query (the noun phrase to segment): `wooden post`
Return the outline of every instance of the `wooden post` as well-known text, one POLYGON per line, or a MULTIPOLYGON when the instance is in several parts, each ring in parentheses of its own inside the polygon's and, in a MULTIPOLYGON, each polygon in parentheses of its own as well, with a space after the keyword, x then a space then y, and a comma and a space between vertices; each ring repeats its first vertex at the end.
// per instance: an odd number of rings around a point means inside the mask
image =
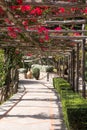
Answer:
POLYGON ((4 48, 5 59, 6 69, 5 67, 6 75, 5 83, 6 85, 5 96, 4 98, 6 101, 9 96, 8 93, 10 88, 10 84, 11 76, 10 72, 11 70, 9 66, 9 48, 5 49, 4 48), (8 64, 7 65, 7 63, 8 63, 8 64))
POLYGON ((73 91, 75 91, 75 50, 73 48, 71 55, 71 83, 73 91))
POLYGON ((86 91, 85 80, 85 42, 86 40, 84 38, 82 45, 82 95, 85 99, 86 95, 86 91))
POLYGON ((70 58, 69 56, 70 60, 69 58, 70 64, 69 63, 70 70, 70 83, 72 87, 72 51, 70 54, 70 58))
POLYGON ((70 84, 71 78, 71 70, 70 66, 71 62, 70 64, 71 58, 70 60, 70 55, 68 55, 68 81, 70 84))
MULTIPOLYGON (((85 99, 86 97, 86 91, 85 78, 85 47, 86 39, 83 39, 82 48, 82 95, 85 99)), ((85 27, 85 26, 83 23, 82 28, 83 31, 85 27)), ((83 33, 83 35, 84 35, 84 34, 83 33)))
POLYGON ((79 42, 76 46, 76 69, 75 82, 75 87, 77 93, 79 90, 79 66, 80 68, 79 63, 79 42))
POLYGON ((63 55, 63 61, 62 59, 63 63, 63 75, 62 73, 63 77, 64 79, 64 75, 65 67, 65 58, 64 60, 65 57, 63 55))
POLYGON ((11 70, 13 66, 14 55, 15 49, 16 48, 6 48, 4 52, 6 57, 5 56, 6 60, 5 58, 6 69, 5 67, 6 71, 6 78, 5 82, 6 86, 5 99, 6 100, 10 95, 10 91, 9 93, 10 89, 10 86, 12 81, 11 76, 11 70))
POLYGON ((59 59, 59 77, 61 77, 61 71, 60 67, 61 63, 60 62, 60 57, 59 59))

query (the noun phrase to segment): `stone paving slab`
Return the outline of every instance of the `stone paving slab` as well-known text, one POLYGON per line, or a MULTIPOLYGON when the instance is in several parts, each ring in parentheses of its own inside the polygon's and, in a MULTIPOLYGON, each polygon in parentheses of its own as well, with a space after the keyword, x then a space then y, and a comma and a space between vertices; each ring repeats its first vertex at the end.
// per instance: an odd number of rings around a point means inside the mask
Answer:
POLYGON ((25 79, 22 77, 20 77, 20 87, 23 88, 21 87, 25 88, 25 91, 21 91, 13 96, 11 99, 2 105, 0 107, 0 115, 2 115, 4 114, 4 116, 0 121, 0 130, 66 130, 65 124, 64 124, 62 112, 61 103, 52 85, 52 83, 48 82, 45 80, 26 79, 25 79), (1 111, 7 111, 6 115, 5 113, 1 111))
POLYGON ((3 116, 7 114, 16 104, 20 101, 22 97, 25 93, 25 88, 21 87, 21 84, 19 84, 19 88, 20 88, 17 93, 12 96, 9 100, 5 102, 1 105, 0 106, 0 119, 4 117, 3 116))

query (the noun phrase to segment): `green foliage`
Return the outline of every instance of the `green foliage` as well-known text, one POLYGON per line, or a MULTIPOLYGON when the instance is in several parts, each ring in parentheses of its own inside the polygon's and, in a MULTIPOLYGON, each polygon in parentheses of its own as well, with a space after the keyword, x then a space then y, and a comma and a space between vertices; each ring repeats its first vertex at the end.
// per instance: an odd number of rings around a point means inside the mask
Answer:
POLYGON ((37 64, 33 64, 31 67, 32 69, 37 68, 41 70, 42 69, 42 65, 37 64))
POLYGON ((85 79, 87 82, 87 71, 85 71, 85 79))
POLYGON ((61 78, 54 78, 53 80, 53 84, 57 91, 60 95, 60 96, 62 103, 64 118, 65 122, 67 126, 68 130, 86 130, 87 128, 87 103, 86 99, 85 99, 78 94, 72 91, 72 90, 69 83, 65 80, 61 78))
POLYGON ((67 83, 67 81, 61 78, 53 78, 53 84, 56 89, 57 89, 59 85, 63 83, 63 84, 66 83, 67 83))
POLYGON ((29 62, 28 65, 29 70, 30 69, 32 65, 32 62, 29 62))
POLYGON ((33 68, 32 73, 34 78, 38 80, 40 75, 40 69, 38 68, 33 68))
POLYGON ((24 62, 24 69, 25 67, 28 72, 28 68, 30 71, 32 64, 32 62, 24 62))
POLYGON ((48 66, 46 69, 46 72, 53 72, 53 67, 52 66, 48 66))
POLYGON ((14 57, 13 61, 14 59, 13 63, 14 67, 15 65, 19 65, 20 68, 23 67, 22 58, 23 54, 21 52, 17 54, 15 53, 14 57))
POLYGON ((5 83, 5 75, 6 77, 4 66, 4 54, 3 50, 0 50, 0 87, 2 87, 5 83))
POLYGON ((67 113, 70 126, 70 130, 87 130, 87 106, 85 109, 84 107, 82 108, 78 107, 80 108, 77 107, 75 108, 67 108, 67 113))
POLYGON ((53 72, 57 73, 57 69, 55 68, 54 67, 53 72))

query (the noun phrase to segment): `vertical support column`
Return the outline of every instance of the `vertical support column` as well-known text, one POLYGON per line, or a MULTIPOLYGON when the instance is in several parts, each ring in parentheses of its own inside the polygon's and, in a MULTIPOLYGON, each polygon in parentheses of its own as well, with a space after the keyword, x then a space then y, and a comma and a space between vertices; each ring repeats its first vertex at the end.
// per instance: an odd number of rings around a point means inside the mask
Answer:
MULTIPOLYGON (((85 78, 85 47, 86 39, 83 39, 82 48, 82 95, 85 99, 86 95, 86 91, 85 78)), ((85 26, 83 23, 82 28, 83 31, 85 27, 85 26)), ((83 33, 82 35, 84 35, 83 33)))
POLYGON ((79 43, 77 43, 76 48, 76 70, 75 83, 75 87, 77 93, 79 90, 79 43))
POLYGON ((71 55, 71 62, 72 60, 71 65, 72 72, 71 75, 72 75, 71 78, 72 82, 71 80, 72 86, 73 91, 75 91, 75 50, 73 48, 71 55))
POLYGON ((15 49, 15 48, 8 47, 10 48, 6 48, 4 52, 6 57, 5 56, 6 60, 5 58, 6 69, 5 67, 6 74, 6 78, 5 82, 6 86, 5 99, 6 100, 10 95, 10 86, 13 80, 11 78, 11 70, 13 66, 14 55, 15 49))
POLYGON ((82 95, 85 99, 86 95, 86 91, 85 80, 85 44, 86 40, 84 39, 83 39, 82 48, 82 95))
POLYGON ((56 64, 56 66, 55 64, 57 71, 58 76, 59 74, 59 61, 57 59, 56 64))
POLYGON ((60 62, 61 62, 59 57, 59 76, 60 78, 61 76, 61 71, 60 67, 61 63, 60 62))
POLYGON ((10 62, 9 58, 10 58, 9 54, 10 50, 9 48, 5 48, 4 51, 5 59, 6 69, 5 67, 6 74, 6 78, 5 82, 6 86, 5 95, 4 99, 6 100, 9 96, 9 93, 8 95, 10 88, 10 84, 11 76, 11 72, 10 74, 11 70, 9 66, 10 66, 9 62, 10 62))
POLYGON ((71 63, 70 55, 68 55, 68 81, 70 84, 71 78, 71 71, 70 64, 71 64, 70 61, 71 63))
POLYGON ((65 58, 64 60, 65 57, 63 55, 63 75, 62 73, 64 79, 64 75, 65 67, 65 58))
POLYGON ((70 60, 70 66, 69 64, 70 70, 70 83, 72 87, 72 53, 71 51, 70 55, 69 59, 70 58, 69 62, 70 60))

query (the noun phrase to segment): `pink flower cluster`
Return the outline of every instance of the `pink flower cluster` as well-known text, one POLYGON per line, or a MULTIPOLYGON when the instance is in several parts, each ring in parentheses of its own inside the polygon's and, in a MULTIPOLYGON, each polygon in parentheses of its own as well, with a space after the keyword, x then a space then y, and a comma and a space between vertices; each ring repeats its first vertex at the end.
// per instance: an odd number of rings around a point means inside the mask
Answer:
POLYGON ((20 33, 21 31, 22 30, 16 27, 14 29, 13 27, 9 27, 7 28, 8 30, 8 35, 13 38, 17 38, 17 33, 20 33))
POLYGON ((42 11, 43 12, 41 8, 39 7, 34 8, 36 9, 31 10, 30 14, 33 15, 37 16, 38 15, 42 15, 42 11))
POLYGON ((38 28, 38 34, 42 35, 40 34, 44 35, 44 37, 39 39, 40 43, 42 43, 49 40, 48 29, 46 27, 42 26, 38 28))
POLYGON ((10 7, 12 11, 21 11, 22 13, 26 13, 26 12, 30 14, 28 15, 32 15, 37 16, 38 14, 38 16, 42 15, 43 11, 40 7, 37 7, 33 8, 29 5, 14 5, 16 6, 12 6, 10 7))

